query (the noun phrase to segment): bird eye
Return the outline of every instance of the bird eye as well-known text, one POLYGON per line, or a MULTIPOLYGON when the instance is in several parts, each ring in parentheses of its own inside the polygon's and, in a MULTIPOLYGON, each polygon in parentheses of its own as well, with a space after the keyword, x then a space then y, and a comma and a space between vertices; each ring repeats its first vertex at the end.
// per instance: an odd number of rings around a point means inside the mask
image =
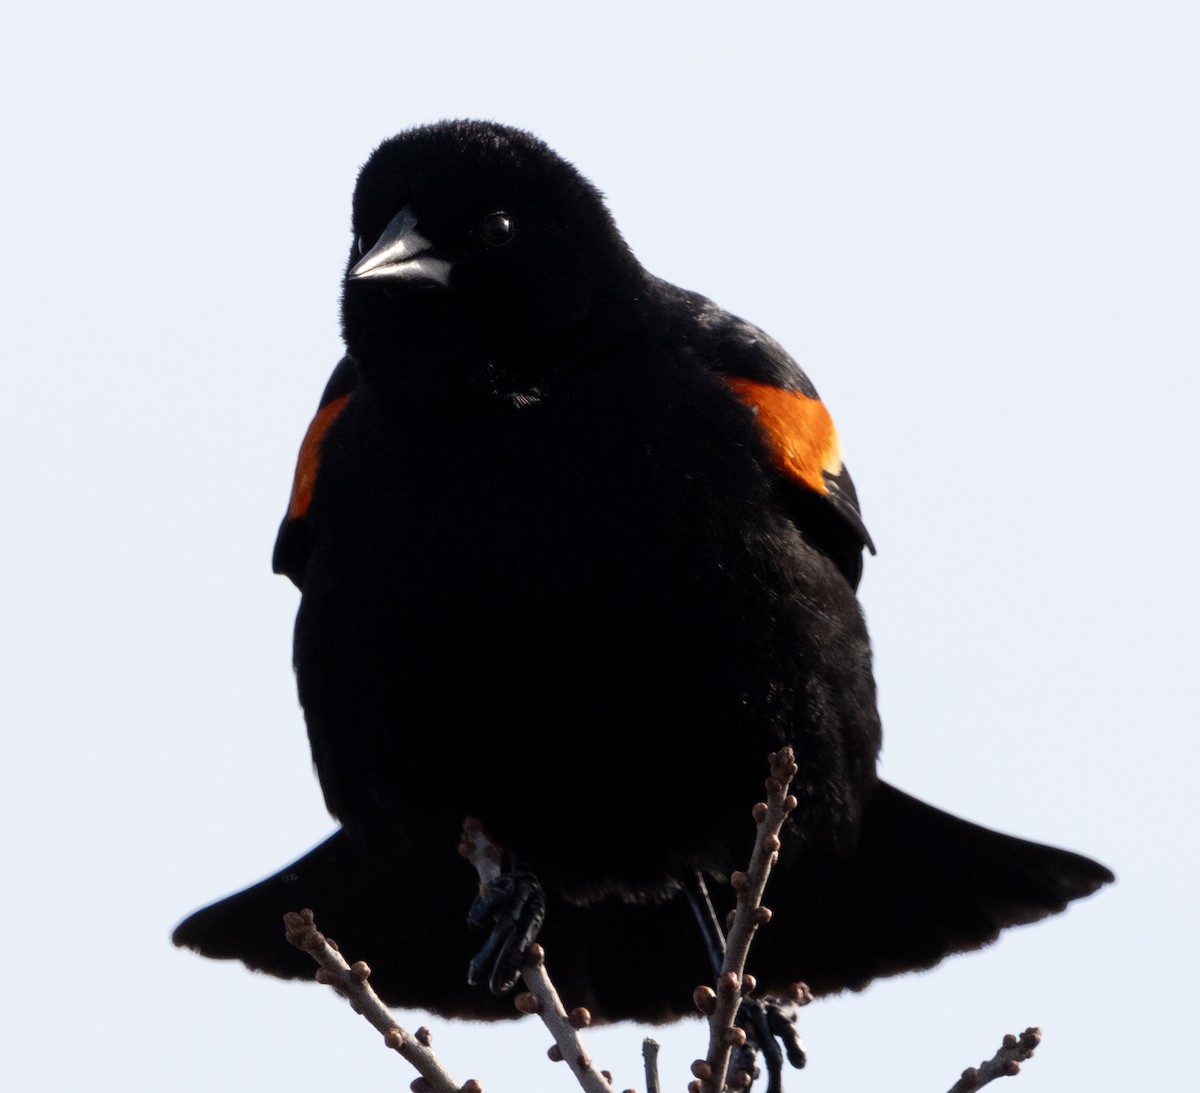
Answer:
POLYGON ((355 248, 357 253, 360 257, 365 254, 368 248, 364 237, 360 234, 355 236, 355 248))
POLYGON ((510 216, 502 210, 488 214, 482 218, 478 228, 478 233, 483 242, 492 247, 500 247, 510 242, 514 234, 514 225, 510 216))

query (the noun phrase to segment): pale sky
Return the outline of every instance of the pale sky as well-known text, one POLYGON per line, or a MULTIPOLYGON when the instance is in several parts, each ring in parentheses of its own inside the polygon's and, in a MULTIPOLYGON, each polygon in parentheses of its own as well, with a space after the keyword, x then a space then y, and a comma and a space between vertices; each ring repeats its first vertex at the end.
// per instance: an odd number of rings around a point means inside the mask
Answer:
MULTIPOLYGON (((413 1072, 326 988, 275 981, 173 949, 169 932, 193 908, 276 869, 333 829, 314 778, 289 663, 296 590, 269 565, 300 439, 339 350, 337 304, 355 172, 380 140, 410 125, 460 115, 531 128, 597 183, 643 264, 764 327, 801 362, 834 414, 879 556, 868 560, 862 594, 875 645, 885 737, 882 776, 938 806, 1003 830, 1078 850, 1114 868, 1119 883, 1056 919, 1010 933, 988 951, 810 1007, 800 1021, 811 1064, 788 1091, 943 1090, 1010 1032, 1041 1024, 1046 1042, 1008 1093, 1179 1087, 1191 1080, 1196 1004, 1196 709, 1197 371, 1200 366, 1200 10, 1188 2, 692 3, 345 3, 42 3, 7 13, 0 44, 5 169, 0 176, 6 396, 0 403, 0 506, 6 525, 0 581, 5 760, 0 767, 0 933, 9 945, 0 1008, 0 1085, 12 1090, 404 1090, 413 1072)), ((481 1028, 402 1011, 402 1023, 431 1025, 443 1064, 491 1092, 574 1089, 537 1021, 481 1028)), ((619 1083, 644 1089, 637 1026, 593 1032, 591 1052, 619 1083)), ((660 1030, 664 1088, 683 1089, 706 1032, 690 1022, 660 1030)))

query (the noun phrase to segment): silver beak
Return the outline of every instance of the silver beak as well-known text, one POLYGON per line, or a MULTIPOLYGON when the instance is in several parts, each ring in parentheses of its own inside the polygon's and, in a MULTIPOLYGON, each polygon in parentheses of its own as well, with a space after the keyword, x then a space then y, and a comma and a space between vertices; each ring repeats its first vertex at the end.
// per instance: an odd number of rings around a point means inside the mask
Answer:
POLYGON ((452 263, 432 254, 432 243, 417 231, 417 220, 410 207, 405 206, 389 223, 373 246, 348 272, 346 280, 387 279, 434 283, 448 287, 452 263))

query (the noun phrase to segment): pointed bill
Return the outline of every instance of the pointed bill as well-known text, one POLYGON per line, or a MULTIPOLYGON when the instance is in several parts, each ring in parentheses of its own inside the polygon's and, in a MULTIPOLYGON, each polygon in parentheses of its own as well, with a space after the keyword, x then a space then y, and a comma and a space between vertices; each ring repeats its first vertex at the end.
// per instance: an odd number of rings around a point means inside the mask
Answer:
POLYGON ((346 280, 386 279, 436 283, 444 287, 448 286, 452 262, 432 254, 432 243, 417 231, 417 221, 412 209, 406 206, 390 222, 374 245, 348 272, 346 280))

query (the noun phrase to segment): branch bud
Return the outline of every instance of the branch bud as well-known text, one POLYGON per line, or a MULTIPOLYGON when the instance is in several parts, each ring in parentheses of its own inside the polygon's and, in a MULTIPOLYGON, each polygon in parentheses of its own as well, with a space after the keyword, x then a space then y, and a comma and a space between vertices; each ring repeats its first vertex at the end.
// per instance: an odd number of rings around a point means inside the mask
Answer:
POLYGON ((737 994, 740 988, 739 978, 733 971, 723 973, 719 978, 717 985, 717 993, 732 996, 737 994))
POLYGON ((537 1014, 542 1012, 543 1004, 541 1000, 537 996, 530 992, 526 991, 518 994, 514 999, 514 1006, 521 1012, 527 1014, 537 1014))

